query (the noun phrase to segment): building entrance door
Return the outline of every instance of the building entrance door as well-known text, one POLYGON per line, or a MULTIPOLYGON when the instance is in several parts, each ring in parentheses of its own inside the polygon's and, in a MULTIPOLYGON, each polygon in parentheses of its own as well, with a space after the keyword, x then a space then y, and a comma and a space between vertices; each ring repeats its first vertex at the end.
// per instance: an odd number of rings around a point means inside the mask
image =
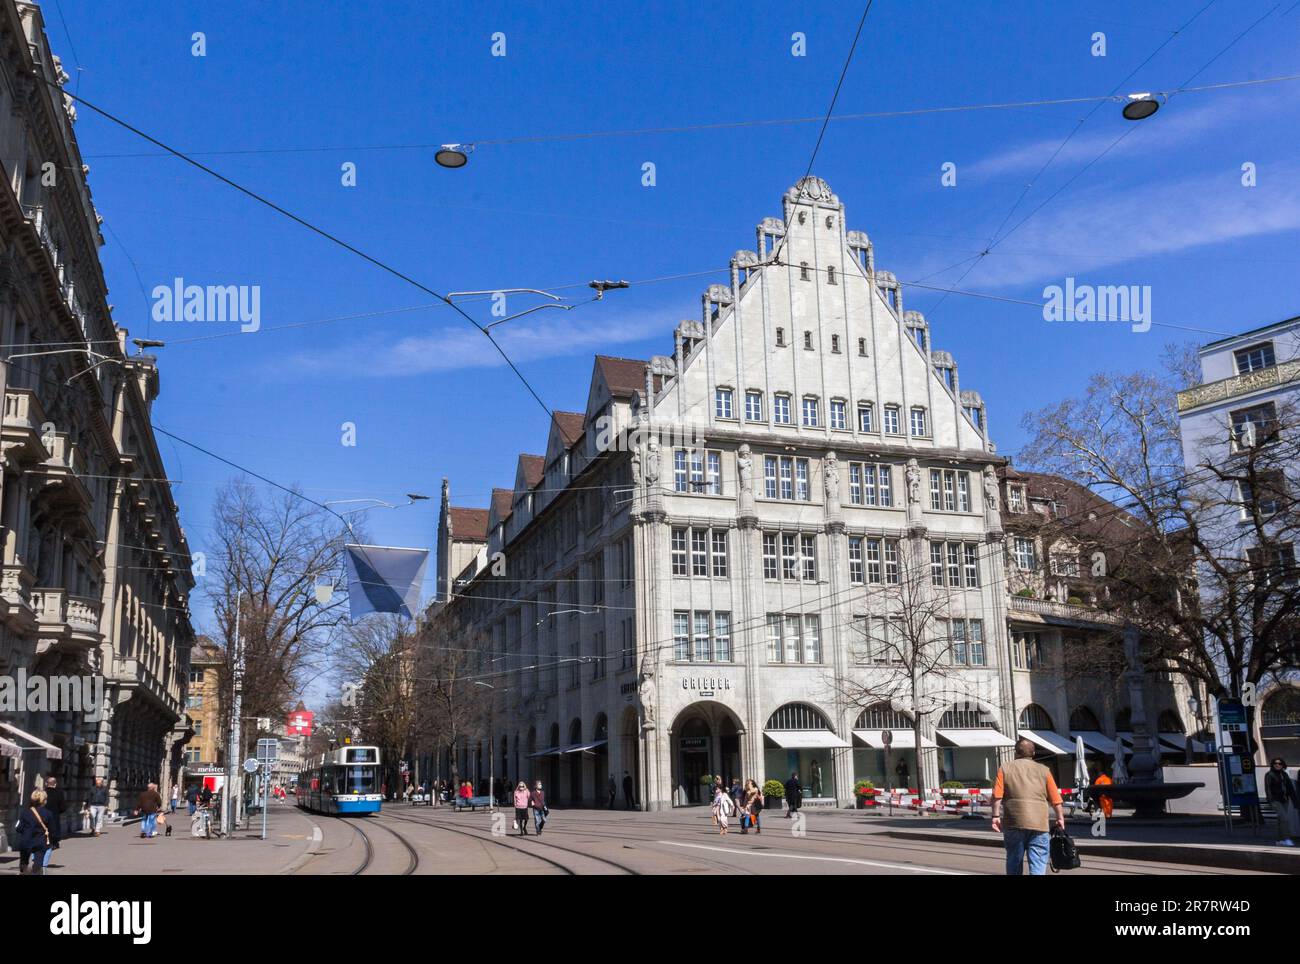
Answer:
POLYGON ((704 795, 704 777, 710 774, 710 737, 682 737, 679 742, 680 749, 679 762, 682 786, 690 804, 698 804, 706 801, 704 795))

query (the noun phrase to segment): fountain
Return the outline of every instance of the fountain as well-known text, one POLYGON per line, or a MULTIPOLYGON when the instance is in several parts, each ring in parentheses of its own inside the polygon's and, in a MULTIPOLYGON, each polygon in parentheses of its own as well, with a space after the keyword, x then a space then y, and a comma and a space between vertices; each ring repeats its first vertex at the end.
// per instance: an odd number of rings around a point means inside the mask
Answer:
POLYGON ((1133 755, 1125 767, 1122 762, 1123 748, 1117 745, 1117 762, 1114 783, 1101 785, 1094 784, 1084 789, 1085 794, 1092 799, 1105 795, 1118 804, 1131 803, 1137 817, 1157 817, 1165 815, 1165 801, 1182 798, 1205 785, 1199 782, 1166 783, 1161 778, 1154 739, 1147 721, 1143 680, 1139 654, 1139 633, 1135 627, 1127 626, 1124 631, 1124 648, 1128 667, 1122 675, 1129 688, 1133 736, 1133 755))

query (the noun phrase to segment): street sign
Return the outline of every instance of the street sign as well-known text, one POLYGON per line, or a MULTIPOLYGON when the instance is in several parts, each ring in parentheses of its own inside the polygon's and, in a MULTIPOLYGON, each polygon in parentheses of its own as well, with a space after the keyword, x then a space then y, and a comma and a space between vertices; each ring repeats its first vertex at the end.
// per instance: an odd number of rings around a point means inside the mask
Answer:
POLYGON ((892 731, 887 729, 881 730, 881 741, 886 748, 891 747, 893 740, 892 731))
POLYGON ((243 768, 246 773, 252 774, 257 772, 259 768, 259 763, 257 759, 250 757, 243 762, 243 768))
POLYGON ((279 739, 259 739, 257 746, 257 760, 263 763, 273 763, 278 760, 279 743, 279 739))

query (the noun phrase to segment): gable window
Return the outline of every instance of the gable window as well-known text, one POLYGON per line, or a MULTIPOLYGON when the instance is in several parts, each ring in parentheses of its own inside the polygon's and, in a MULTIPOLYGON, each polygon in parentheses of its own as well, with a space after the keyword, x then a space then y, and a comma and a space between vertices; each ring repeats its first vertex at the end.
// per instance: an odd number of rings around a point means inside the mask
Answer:
POLYGON ((1015 485, 1008 485, 1007 489, 1008 503, 1008 510, 1014 513, 1024 513, 1026 509, 1025 491, 1023 486, 1015 485))
POLYGON ((832 400, 830 403, 830 427, 833 429, 843 430, 847 429, 846 403, 842 400, 832 400))
POLYGON ((729 388, 718 388, 715 392, 715 414, 717 418, 724 419, 731 419, 734 417, 733 410, 733 391, 729 388))
POLYGON ((895 435, 900 435, 900 411, 898 405, 887 405, 884 409, 884 430, 886 434, 895 435))
POLYGON ((921 407, 912 407, 910 414, 910 423, 911 435, 914 437, 924 437, 928 435, 926 412, 925 408, 921 407))
POLYGON ((776 424, 791 424, 791 397, 787 394, 778 394, 774 396, 773 405, 773 419, 776 424))
POLYGON ((814 397, 804 397, 802 404, 802 424, 807 427, 817 427, 819 423, 819 405, 818 400, 814 397))
POLYGON ((1276 362, 1272 342, 1265 342, 1260 344, 1241 349, 1234 353, 1237 373, 1244 374, 1254 371, 1275 366, 1276 362))
POLYGON ((874 432, 873 404, 868 402, 858 404, 859 432, 874 432))
POLYGON ((763 421, 763 416, 762 394, 760 391, 748 390, 745 396, 745 416, 748 421, 763 421))

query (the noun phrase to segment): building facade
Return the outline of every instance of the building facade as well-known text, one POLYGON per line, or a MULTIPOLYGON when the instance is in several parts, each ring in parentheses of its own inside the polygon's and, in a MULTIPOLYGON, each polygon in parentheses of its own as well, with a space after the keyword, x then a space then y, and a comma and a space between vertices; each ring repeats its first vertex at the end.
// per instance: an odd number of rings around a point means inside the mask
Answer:
MULTIPOLYGON (((1300 316, 1207 344, 1199 349, 1202 382, 1179 393, 1177 400, 1186 469, 1210 494, 1218 516, 1210 521, 1209 540, 1222 547, 1225 556, 1250 560, 1251 566, 1296 578, 1300 565, 1293 536, 1296 524, 1295 495, 1300 484, 1300 461, 1295 455, 1300 439, 1300 316), (1259 474, 1254 494, 1220 476, 1245 474, 1241 467, 1256 458, 1271 468, 1259 474), (1270 522, 1257 531, 1252 519, 1256 510, 1270 522), (1267 453, 1271 448, 1285 453, 1281 459, 1251 453, 1267 453), (1259 530, 1269 545, 1262 559, 1259 530)), ((1282 756, 1292 762, 1300 758, 1300 667, 1295 666, 1263 681, 1258 696, 1255 737, 1261 763, 1271 756, 1282 756)), ((1203 581, 1202 596, 1214 591, 1212 579, 1203 581)))
POLYGON ((187 602, 193 585, 188 550, 148 416, 160 387, 155 359, 143 353, 128 354, 127 332, 114 323, 98 255, 103 238, 74 131, 75 107, 59 88, 67 78, 46 40, 40 6, 0 1, 0 150, 6 183, 0 192, 0 383, 4 398, 0 523, 4 564, 0 574, 0 676, 63 681, 64 687, 101 687, 103 698, 38 706, 30 701, 0 714, 0 810, 7 814, 49 776, 57 776, 74 803, 98 776, 106 779, 113 806, 128 806, 150 780, 167 786, 189 732, 182 715, 192 633, 187 602))
POLYGON ((205 636, 200 636, 191 650, 185 704, 185 713, 193 734, 182 750, 182 762, 186 768, 202 764, 219 765, 224 763, 226 752, 226 737, 221 731, 224 696, 220 681, 221 670, 225 661, 223 652, 205 636))

